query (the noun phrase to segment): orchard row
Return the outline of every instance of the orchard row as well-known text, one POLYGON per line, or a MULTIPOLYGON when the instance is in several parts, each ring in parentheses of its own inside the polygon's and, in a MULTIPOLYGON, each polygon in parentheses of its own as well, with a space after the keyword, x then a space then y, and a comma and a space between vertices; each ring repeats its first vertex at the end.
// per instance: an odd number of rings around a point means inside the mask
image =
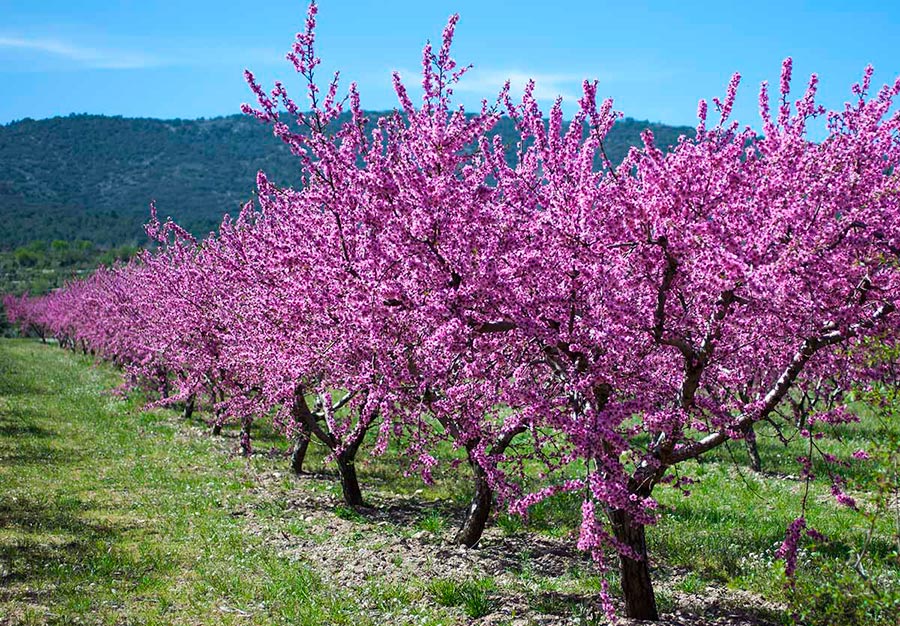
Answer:
MULTIPOLYGON (((316 82, 315 5, 287 57, 302 78, 309 104, 298 105, 279 82, 268 92, 246 73, 259 104, 244 110, 271 126, 296 154, 302 185, 279 189, 259 173, 256 198, 202 241, 154 214, 146 230, 159 246, 43 297, 6 298, 12 320, 121 365, 131 385, 159 393, 160 403, 212 403, 217 421, 242 424, 242 444, 249 453, 252 421, 266 418, 294 442, 293 467, 299 472, 311 437, 325 445, 336 463, 347 504, 363 502, 354 465, 364 441, 375 440, 369 454, 381 454, 391 440, 402 447, 410 469, 429 481, 440 445, 452 444, 471 466, 473 501, 456 541, 476 545, 496 501, 516 512, 563 490, 583 494, 580 548, 592 552, 602 568, 604 549, 616 549, 628 616, 657 618, 643 529, 657 518, 653 487, 674 480, 673 468, 736 438, 753 442, 754 425, 764 420, 809 441, 798 473, 809 482, 814 455, 834 464, 848 462, 819 453, 820 425, 855 419, 841 404, 841 391, 885 379, 890 371, 877 354, 898 339, 900 286, 900 117, 890 112, 900 81, 870 95, 871 68, 844 110, 828 114, 816 101, 816 76, 795 102, 790 97, 791 61, 785 61, 774 110, 765 83, 760 91, 761 135, 729 119, 740 78, 735 74, 723 99, 699 104, 697 132, 664 151, 649 131, 621 165, 608 162, 603 139, 618 117, 610 101, 597 103, 597 83, 587 82, 573 118, 564 124, 561 101, 544 114, 530 84, 519 101, 506 89, 473 115, 451 105, 453 89, 467 71, 449 56, 456 16, 449 21, 439 48, 425 47, 419 104, 395 75, 399 109, 372 122, 363 114, 355 85, 341 98, 337 81, 316 82), (514 159, 491 130, 503 114, 514 120, 520 137, 514 159), (525 488, 525 468, 542 467, 542 489, 525 488), (828 135, 818 143, 808 139, 808 125, 825 122, 828 135)), ((802 500, 781 552, 790 573, 805 520, 802 500)), ((836 471, 831 489, 841 503, 854 507, 836 471)))

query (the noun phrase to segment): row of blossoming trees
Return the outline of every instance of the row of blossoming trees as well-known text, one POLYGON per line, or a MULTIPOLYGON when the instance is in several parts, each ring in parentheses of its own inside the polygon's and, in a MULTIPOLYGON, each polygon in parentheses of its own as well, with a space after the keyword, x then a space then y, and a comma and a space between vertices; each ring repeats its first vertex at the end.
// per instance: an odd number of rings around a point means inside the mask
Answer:
MULTIPOLYGON (((347 504, 362 503, 354 459, 365 440, 380 454, 392 439, 403 447, 412 469, 429 479, 438 445, 448 441, 467 458, 473 472, 473 501, 456 541, 472 546, 479 540, 495 497, 520 513, 541 499, 566 491, 584 494, 579 545, 604 565, 604 549, 617 551, 628 616, 657 619, 643 530, 656 519, 653 487, 673 479, 675 467, 734 439, 753 439, 755 424, 766 420, 808 439, 809 454, 798 460, 806 480, 825 424, 855 419, 839 405, 807 401, 885 377, 870 348, 897 341, 900 255, 900 118, 890 112, 900 81, 870 96, 870 69, 842 112, 827 113, 815 102, 816 76, 796 103, 789 99, 791 60, 783 65, 778 107, 771 112, 765 83, 761 90, 762 135, 729 120, 740 77, 734 76, 711 124, 702 101, 696 135, 663 152, 649 133, 618 167, 606 160, 603 139, 617 118, 610 102, 596 103, 596 83, 585 82, 576 115, 565 125, 560 101, 544 116, 529 85, 518 103, 503 89, 495 105, 472 115, 451 107, 452 89, 465 72, 448 54, 457 17, 450 19, 439 50, 424 47, 421 102, 416 106, 398 75, 394 79, 400 110, 372 122, 363 114, 355 85, 339 99, 337 77, 320 90, 315 78, 314 6, 288 57, 306 84, 309 108, 298 106, 280 82, 268 93, 247 73, 259 105, 244 110, 271 126, 298 158, 302 185, 278 189, 260 173, 256 200, 202 241, 154 214, 148 229, 159 248, 41 298, 6 299, 10 318, 121 365, 134 385, 156 390, 170 402, 212 401, 217 422, 240 421, 247 451, 251 421, 267 416, 294 444, 293 466, 299 471, 311 437, 332 451, 347 504), (513 119, 521 136, 514 159, 490 130, 502 114, 513 119), (537 491, 522 488, 525 463, 544 465, 545 487, 537 491), (825 117, 828 137, 817 143, 806 138, 809 121, 825 117)), ((797 542, 807 522, 800 512, 780 552, 792 570, 797 542)), ((832 490, 843 504, 853 505, 837 478, 832 490)))

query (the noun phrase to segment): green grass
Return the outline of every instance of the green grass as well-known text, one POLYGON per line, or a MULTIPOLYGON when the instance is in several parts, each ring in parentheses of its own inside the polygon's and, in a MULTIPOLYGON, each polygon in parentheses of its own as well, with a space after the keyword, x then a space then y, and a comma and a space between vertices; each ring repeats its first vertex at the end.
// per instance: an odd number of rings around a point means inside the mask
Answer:
POLYGON ((339 505, 334 508, 334 513, 338 518, 357 523, 365 523, 366 519, 361 513, 348 506, 339 505))
POLYGON ((229 459, 205 440, 179 437, 178 426, 163 412, 139 412, 135 403, 109 394, 119 377, 107 367, 92 367, 86 359, 28 341, 1 341, 0 346, 0 623, 107 624, 318 624, 362 623, 350 596, 323 587, 312 568, 280 558, 244 529, 239 511, 253 504, 253 470, 241 459, 229 459))
POLYGON ((461 581, 447 578, 432 580, 428 585, 428 590, 438 603, 444 606, 457 607, 462 607, 466 615, 472 618, 479 618, 491 612, 492 602, 490 598, 490 593, 496 590, 496 584, 492 578, 483 578, 461 581))
POLYGON ((448 522, 447 517, 439 512, 432 510, 427 513, 417 521, 416 526, 419 530, 428 532, 434 535, 440 535, 446 530, 448 522))

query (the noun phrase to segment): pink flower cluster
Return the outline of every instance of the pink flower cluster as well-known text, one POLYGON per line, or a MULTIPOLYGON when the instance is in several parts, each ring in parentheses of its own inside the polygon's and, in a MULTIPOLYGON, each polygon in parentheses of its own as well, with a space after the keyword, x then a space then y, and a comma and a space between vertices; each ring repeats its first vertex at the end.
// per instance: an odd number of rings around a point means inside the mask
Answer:
POLYGON ((802 517, 794 520, 790 525, 787 531, 785 539, 776 554, 777 557, 785 560, 785 572, 788 577, 792 577, 796 569, 798 548, 802 533, 806 526, 806 520, 802 517))

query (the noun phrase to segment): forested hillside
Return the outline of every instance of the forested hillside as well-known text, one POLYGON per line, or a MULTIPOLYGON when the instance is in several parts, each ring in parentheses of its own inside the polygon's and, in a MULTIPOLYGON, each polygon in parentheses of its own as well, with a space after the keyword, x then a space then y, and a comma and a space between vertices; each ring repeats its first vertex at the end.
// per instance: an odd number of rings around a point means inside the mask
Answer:
MULTIPOLYGON (((279 185, 297 184, 296 162, 284 145, 256 120, 240 115, 211 119, 187 120, 134 119, 88 115, 73 115, 43 120, 27 119, 0 126, 0 250, 12 250, 35 241, 88 240, 101 246, 143 243, 142 223, 147 219, 149 202, 155 199, 161 215, 170 215, 195 233, 203 234, 216 226, 224 212, 234 213, 240 204, 253 196, 256 172, 262 168, 279 185)), ((672 145, 679 135, 692 132, 691 128, 660 125, 628 118, 619 122, 610 134, 606 148, 612 161, 620 161, 645 128, 652 128, 660 145, 672 145)), ((496 127, 511 148, 516 143, 512 126, 506 118, 496 127)))

